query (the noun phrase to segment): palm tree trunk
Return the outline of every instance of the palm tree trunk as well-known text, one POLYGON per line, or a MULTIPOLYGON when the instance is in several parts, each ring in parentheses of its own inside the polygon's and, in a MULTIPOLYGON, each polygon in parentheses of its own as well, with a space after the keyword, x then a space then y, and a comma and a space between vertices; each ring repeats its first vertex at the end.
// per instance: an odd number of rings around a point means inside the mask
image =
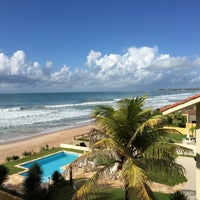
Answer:
POLYGON ((72 166, 70 166, 69 169, 69 178, 70 180, 69 181, 70 185, 73 185, 73 181, 72 172, 72 166))
POLYGON ((125 200, 128 200, 128 189, 126 184, 125 189, 125 200))

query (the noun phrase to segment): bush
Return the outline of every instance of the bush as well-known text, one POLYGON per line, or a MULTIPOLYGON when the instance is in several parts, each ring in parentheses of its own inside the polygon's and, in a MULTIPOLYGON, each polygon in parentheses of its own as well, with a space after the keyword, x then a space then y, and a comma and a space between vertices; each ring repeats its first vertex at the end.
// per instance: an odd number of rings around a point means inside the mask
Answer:
POLYGON ((24 151, 23 154, 23 156, 31 156, 32 154, 32 152, 28 151, 30 152, 24 151))
POLYGON ((7 157, 6 160, 8 162, 9 162, 13 159, 11 157, 7 157))
POLYGON ((84 142, 80 142, 80 146, 84 147, 88 147, 87 146, 84 142))
POLYGON ((40 150, 40 152, 49 150, 49 145, 47 143, 46 145, 41 147, 40 150))
POLYGON ((40 166, 36 163, 34 164, 33 165, 30 169, 29 168, 28 174, 25 180, 24 181, 24 191, 27 198, 25 199, 31 199, 32 196, 35 197, 36 193, 40 193, 41 191, 42 175, 42 170, 40 166))
POLYGON ((177 191, 177 192, 170 194, 170 200, 189 200, 188 196, 184 193, 180 191, 177 191))
POLYGON ((0 165, 0 186, 7 180, 9 171, 8 168, 3 165, 0 165))
POLYGON ((65 184, 65 180, 61 173, 59 171, 55 171, 52 175, 52 178, 53 184, 51 185, 55 187, 62 186, 65 184))
POLYGON ((44 188, 27 194, 26 193, 25 200, 48 200, 49 199, 47 195, 47 189, 44 188))
POLYGON ((186 124, 186 120, 187 121, 185 116, 184 115, 183 117, 181 112, 175 112, 177 113, 172 113, 167 115, 166 125, 171 126, 180 127, 185 128, 186 124))
POLYGON ((18 155, 13 155, 12 158, 12 160, 16 160, 20 158, 18 155))
POLYGON ((13 160, 18 160, 20 157, 18 155, 14 155, 10 157, 8 157, 7 156, 6 161, 9 162, 13 160))

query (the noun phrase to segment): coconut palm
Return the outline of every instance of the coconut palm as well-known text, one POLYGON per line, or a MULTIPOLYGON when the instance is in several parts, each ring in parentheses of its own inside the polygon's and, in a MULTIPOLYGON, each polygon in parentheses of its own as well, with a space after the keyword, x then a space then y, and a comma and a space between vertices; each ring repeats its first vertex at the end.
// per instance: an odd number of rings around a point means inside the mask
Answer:
MULTIPOLYGON (((94 144, 94 149, 92 152, 85 154, 74 162, 79 162, 80 160, 93 155, 103 155, 114 159, 115 163, 118 163, 118 169, 120 173, 120 176, 124 184, 125 192, 125 199, 129 200, 129 199, 152 200, 154 197, 148 183, 150 181, 145 171, 145 166, 152 166, 158 169, 167 170, 169 174, 172 169, 176 169, 178 174, 183 174, 183 168, 175 162, 173 156, 180 147, 170 143, 162 142, 161 138, 167 133, 161 128, 164 120, 163 116, 153 113, 151 109, 144 108, 145 97, 136 97, 131 99, 124 99, 119 102, 116 110, 114 107, 107 105, 101 105, 96 108, 93 113, 93 117, 95 118, 97 123, 103 130, 104 137, 94 144)), ((101 175, 111 166, 107 165, 102 168, 95 173, 92 178, 87 181, 74 195, 73 199, 88 199, 89 195, 96 187, 97 181, 101 175)), ((73 162, 71 166, 75 164, 73 162)))

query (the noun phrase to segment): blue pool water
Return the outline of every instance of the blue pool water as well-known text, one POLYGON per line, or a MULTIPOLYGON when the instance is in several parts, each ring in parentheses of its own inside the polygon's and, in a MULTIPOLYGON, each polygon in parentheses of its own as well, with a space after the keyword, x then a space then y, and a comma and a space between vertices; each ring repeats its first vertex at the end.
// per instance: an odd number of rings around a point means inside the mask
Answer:
MULTIPOLYGON (((77 158, 78 158, 78 154, 66 152, 61 152, 54 154, 37 160, 23 164, 19 165, 28 169, 35 163, 39 164, 41 167, 43 171, 43 182, 47 182, 49 177, 51 177, 54 171, 58 171, 62 173, 64 171, 60 168, 66 165, 71 163, 72 162, 77 158)), ((27 172, 23 172, 25 173, 21 173, 22 176, 27 176, 27 172)))

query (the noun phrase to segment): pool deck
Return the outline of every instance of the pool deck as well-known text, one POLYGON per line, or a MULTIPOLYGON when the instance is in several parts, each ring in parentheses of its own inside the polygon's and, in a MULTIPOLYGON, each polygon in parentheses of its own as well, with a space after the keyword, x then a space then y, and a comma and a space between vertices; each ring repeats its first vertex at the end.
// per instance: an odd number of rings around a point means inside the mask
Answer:
POLYGON ((4 184, 4 187, 10 190, 15 190, 20 193, 22 194, 23 192, 23 187, 24 177, 20 176, 22 175, 16 174, 12 174, 14 175, 9 175, 7 180, 4 184))
MULTIPOLYGON (((57 153, 65 151, 65 150, 63 150, 56 152, 39 158, 16 165, 16 167, 23 169, 25 170, 18 173, 11 175, 9 175, 7 180, 4 184, 4 187, 9 189, 11 190, 15 190, 19 192, 19 193, 23 193, 23 187, 24 177, 21 175, 20 174, 24 172, 28 171, 28 169, 20 165, 28 163, 32 161, 35 161, 39 159, 47 157, 51 155, 53 155, 57 153)), ((73 145, 65 144, 61 144, 60 147, 65 148, 69 148, 77 150, 83 150, 85 152, 89 150, 89 148, 87 147, 82 147, 73 145)), ((66 150, 66 152, 70 153, 74 153, 74 152, 66 150)), ((43 183, 44 185, 46 184, 44 183, 43 183)), ((62 167, 64 167, 63 165, 62 167)))

